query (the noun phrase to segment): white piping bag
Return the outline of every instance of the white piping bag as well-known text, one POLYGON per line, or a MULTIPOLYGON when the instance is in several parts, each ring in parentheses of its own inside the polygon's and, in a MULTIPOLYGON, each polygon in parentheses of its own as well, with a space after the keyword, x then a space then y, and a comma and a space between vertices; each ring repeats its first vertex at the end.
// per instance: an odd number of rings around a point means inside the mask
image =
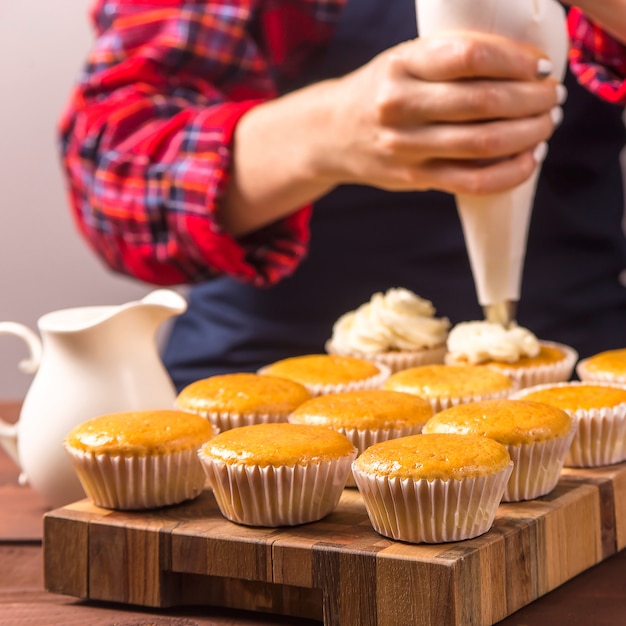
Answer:
MULTIPOLYGON (((456 204, 461 220, 478 299, 488 319, 508 326, 514 315, 515 306, 519 299, 529 223, 540 167, 539 165, 531 178, 521 185, 506 192, 486 195, 474 195, 460 194, 456 196, 456 204)), ((546 52, 552 63, 552 76, 559 81, 563 80, 567 64, 568 41, 565 10, 554 0, 416 0, 418 30, 421 37, 445 30, 470 30, 498 34, 532 44, 546 52)))

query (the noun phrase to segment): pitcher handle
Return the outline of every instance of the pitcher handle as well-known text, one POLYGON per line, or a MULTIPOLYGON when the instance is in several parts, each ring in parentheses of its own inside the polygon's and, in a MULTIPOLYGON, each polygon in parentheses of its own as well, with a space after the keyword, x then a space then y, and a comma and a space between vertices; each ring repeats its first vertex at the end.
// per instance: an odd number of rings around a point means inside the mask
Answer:
MULTIPOLYGON (((19 362, 18 366, 21 371, 28 374, 34 374, 37 370, 41 361, 42 349, 42 344, 40 338, 29 328, 21 324, 14 322, 0 322, 0 334, 14 335, 20 338, 26 343, 30 353, 28 357, 19 362)), ((17 440, 18 423, 11 424, 5 421, 0 418, 0 443, 4 448, 10 457, 20 466, 18 455, 17 440)))

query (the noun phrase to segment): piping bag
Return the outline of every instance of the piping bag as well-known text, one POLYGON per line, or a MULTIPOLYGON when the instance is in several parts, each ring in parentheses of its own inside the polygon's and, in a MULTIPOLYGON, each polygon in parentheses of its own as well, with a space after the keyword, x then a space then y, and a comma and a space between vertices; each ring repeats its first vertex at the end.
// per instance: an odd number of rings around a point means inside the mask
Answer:
MULTIPOLYGON (((530 219, 540 168, 539 164, 534 173, 527 181, 508 191, 485 195, 457 194, 455 199, 463 230, 478 299, 487 320, 508 327, 515 316, 515 309, 520 296, 521 282, 530 219)), ((565 10, 554 0, 416 0, 417 25, 420 37, 446 30, 470 30, 497 34, 532 44, 544 51, 552 62, 552 76, 561 83, 567 66, 568 41, 565 10)))

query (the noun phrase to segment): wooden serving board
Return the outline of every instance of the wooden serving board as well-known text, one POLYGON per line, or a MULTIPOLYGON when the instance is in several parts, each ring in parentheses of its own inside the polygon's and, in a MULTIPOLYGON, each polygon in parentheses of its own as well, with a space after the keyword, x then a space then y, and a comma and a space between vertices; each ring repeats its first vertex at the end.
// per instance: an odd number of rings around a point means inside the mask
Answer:
POLYGON ((240 526, 223 519, 210 490, 191 503, 148 512, 117 512, 101 509, 84 500, 47 513, 44 520, 45 586, 50 591, 88 599, 154 607, 185 605, 212 605, 318 619, 328 626, 457 626, 493 624, 626 546, 626 463, 609 467, 583 470, 565 469, 557 487, 550 495, 528 502, 501 505, 493 528, 481 537, 461 542, 432 545, 411 545, 381 537, 372 528, 357 490, 345 489, 337 510, 319 522, 300 526, 265 529, 240 526))

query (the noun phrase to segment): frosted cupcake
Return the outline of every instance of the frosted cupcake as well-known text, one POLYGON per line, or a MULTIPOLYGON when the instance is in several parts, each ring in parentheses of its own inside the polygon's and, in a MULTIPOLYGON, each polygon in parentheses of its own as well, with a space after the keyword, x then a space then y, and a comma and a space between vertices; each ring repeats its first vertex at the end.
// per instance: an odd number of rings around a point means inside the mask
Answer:
POLYGON ((565 461, 565 467, 592 467, 615 464, 626 460, 626 387, 616 386, 598 382, 568 382, 535 386, 518 392, 512 397, 547 403, 562 409, 572 416, 577 425, 577 429, 565 461))
POLYGON ((506 446, 514 463, 513 470, 502 500, 508 502, 533 499, 545 495, 554 489, 559 479, 563 465, 575 432, 575 425, 569 414, 554 406, 538 402, 504 399, 464 404, 442 411, 429 420, 423 428, 423 433, 448 433, 482 435, 493 439, 506 446))
POLYGON ((334 324, 331 337, 326 344, 327 353, 360 357, 384 364, 393 372, 418 365, 433 363, 442 363, 446 352, 446 338, 450 324, 448 318, 437 318, 432 303, 403 288, 392 288, 383 293, 375 293, 367 303, 363 304, 355 310, 344 314, 334 324))
POLYGON ((384 536, 412 543, 435 543, 465 540, 482 534, 490 530, 512 469, 512 463, 506 447, 492 439, 473 435, 437 434, 419 434, 374 444, 363 452, 353 464, 353 473, 373 528, 384 536))
MULTIPOLYGON (((288 418, 291 423, 315 425, 333 428, 347 437, 357 449, 359 453, 375 443, 389 439, 420 433, 423 425, 434 413, 429 401, 412 394, 381 390, 360 390, 355 391, 324 395, 312 399, 299 406, 288 418)), ((347 481, 347 486, 355 486, 351 474, 347 481)))
POLYGON ((507 397, 514 389, 511 379, 506 375, 481 365, 448 365, 434 364, 411 368, 394 373, 382 384, 383 389, 409 393, 420 396, 429 400, 435 412, 463 403, 491 399, 497 399, 507 397))
POLYGON ((445 358, 446 364, 483 364, 505 374, 511 378, 517 388, 521 388, 551 382, 562 382, 570 379, 579 354, 571 347, 553 342, 541 341, 529 330, 516 325, 506 328, 498 324, 484 321, 473 321, 458 324, 450 332, 447 342, 448 353, 445 358))
POLYGON ((166 410, 148 410, 116 413, 93 418, 77 426, 67 435, 64 445, 87 496, 95 505, 107 508, 128 510, 147 509, 178 503, 197 497, 204 488, 205 475, 197 456, 198 448, 213 436, 213 428, 209 422, 199 416, 180 411, 166 410))
POLYGON ((284 423, 270 423, 236 428, 219 434, 200 449, 199 456, 221 512, 228 519, 239 524, 270 527, 303 524, 321 519, 336 507, 350 471, 352 461, 356 456, 356 449, 346 437, 332 429, 326 427, 284 423))
POLYGON ((322 354, 315 354, 293 357, 277 361, 260 369, 258 374, 277 376, 298 382, 309 390, 314 396, 361 389, 379 388, 389 375, 389 370, 386 366, 356 357, 322 354))
POLYGON ((602 352, 581 360, 576 367, 577 374, 582 381, 593 382, 602 382, 626 385, 626 349, 616 349, 602 352))
POLYGON ((176 407, 182 410, 197 414, 209 420, 218 432, 233 428, 257 423, 280 422, 286 421, 289 414, 301 404, 311 398, 312 394, 306 387, 295 381, 270 375, 264 376, 252 373, 234 373, 214 376, 194 382, 184 388, 177 396, 176 407))

